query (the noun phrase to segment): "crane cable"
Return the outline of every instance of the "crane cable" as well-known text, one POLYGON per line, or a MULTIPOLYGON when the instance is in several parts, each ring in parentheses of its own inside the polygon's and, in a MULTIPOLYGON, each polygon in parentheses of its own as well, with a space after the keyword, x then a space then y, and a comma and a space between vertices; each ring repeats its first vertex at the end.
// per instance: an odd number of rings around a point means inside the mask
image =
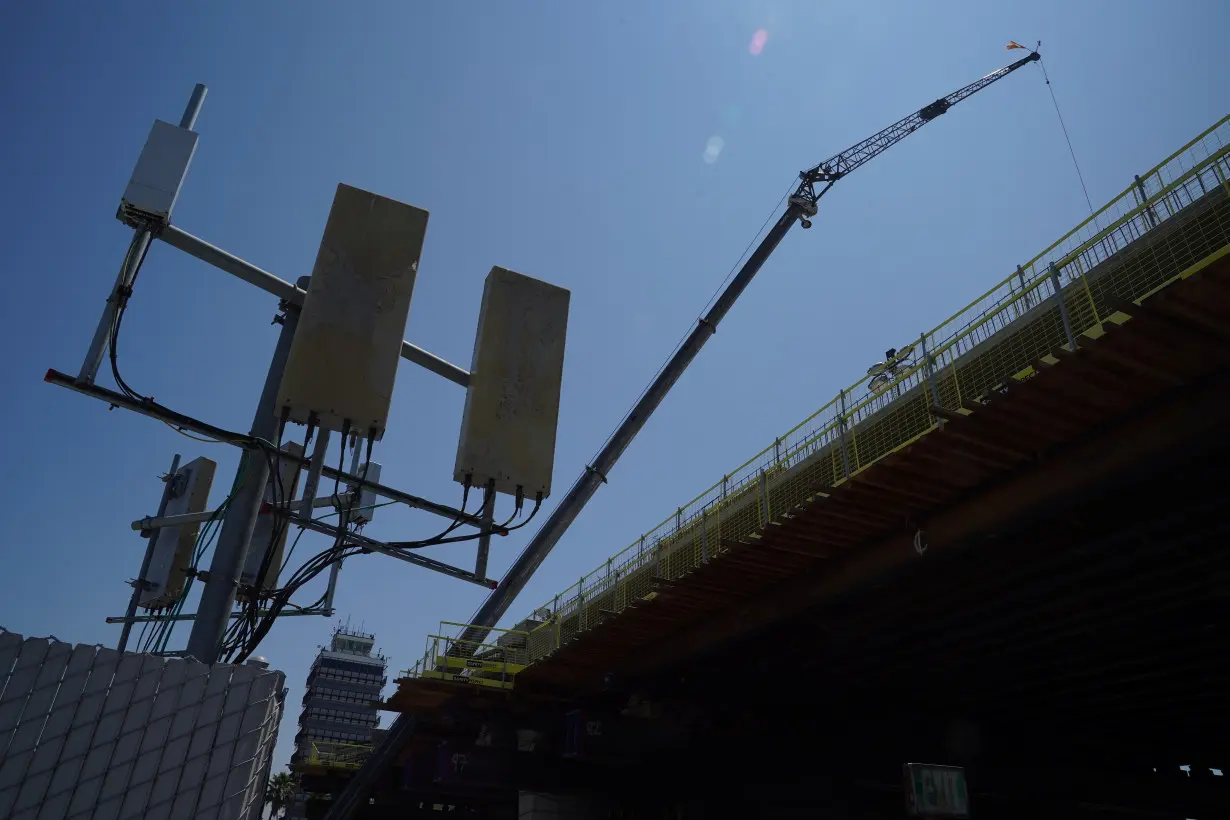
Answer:
POLYGON ((1046 86, 1049 92, 1071 156, 1089 209, 1091 214, 1094 214, 1094 208, 1081 170, 1065 123, 1059 108, 1056 97, 1043 60, 1039 57, 1038 64, 1042 71, 1046 86))

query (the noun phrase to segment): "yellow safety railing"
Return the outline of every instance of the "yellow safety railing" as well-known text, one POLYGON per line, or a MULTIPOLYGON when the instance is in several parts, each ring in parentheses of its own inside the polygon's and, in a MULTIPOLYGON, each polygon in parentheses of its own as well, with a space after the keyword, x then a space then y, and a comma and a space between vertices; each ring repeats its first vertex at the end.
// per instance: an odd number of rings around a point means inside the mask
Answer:
POLYGON ((357 744, 329 741, 316 741, 311 744, 307 762, 309 766, 342 769, 358 769, 371 753, 373 747, 369 744, 357 744))
POLYGON ((500 689, 512 689, 516 674, 524 669, 529 662, 528 643, 530 632, 524 630, 492 629, 496 642, 492 643, 465 640, 445 635, 446 627, 469 629, 469 625, 442 620, 438 634, 427 636, 425 654, 412 668, 402 671, 400 677, 442 680, 500 689))
MULTIPOLYGON (((1120 323, 1128 319, 1115 305, 1140 300, 1230 252, 1230 119, 1228 115, 1136 180, 1110 202, 937 327, 902 345, 894 356, 692 500, 545 605, 551 617, 527 635, 525 663, 533 663, 630 604, 654 596, 660 579, 675 580, 728 549, 729 543, 754 537, 781 514, 843 482, 940 426, 934 408, 961 413, 1013 381, 1029 378, 1037 361, 1050 361, 1052 352, 1101 335, 1106 322, 1120 323)), ((454 640, 432 636, 428 642, 454 640)))

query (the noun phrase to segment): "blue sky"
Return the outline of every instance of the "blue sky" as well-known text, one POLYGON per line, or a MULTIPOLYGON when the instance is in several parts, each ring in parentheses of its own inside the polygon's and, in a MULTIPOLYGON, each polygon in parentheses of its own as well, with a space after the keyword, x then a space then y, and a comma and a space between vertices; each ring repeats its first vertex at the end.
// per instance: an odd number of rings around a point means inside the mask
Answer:
MULTIPOLYGON (((572 300, 555 476, 557 501, 692 321, 797 172, 1015 57, 1003 44, 1039 40, 1095 206, 1227 112, 1229 7, 1223 2, 1061 2, 654 2, 8 3, 0 6, 0 173, 5 293, 0 310, 7 464, 2 481, 0 625, 28 634, 113 645, 120 631, 102 618, 122 613, 144 546, 127 523, 154 510, 171 454, 216 458, 215 503, 229 486, 237 452, 183 439, 161 425, 42 383, 47 367, 76 372, 130 235, 112 215, 153 118, 177 121, 194 82, 211 88, 197 128, 202 138, 174 219, 178 225, 289 280, 310 272, 335 185, 343 181, 432 211, 407 333, 409 340, 464 366, 469 363, 483 278, 497 264, 570 288, 572 300), (768 33, 759 55, 748 48, 758 29, 768 33), (706 147, 716 136, 723 148, 707 163, 706 147)), ((520 616, 572 582, 821 405, 890 347, 937 323, 1079 221, 1088 212, 1040 73, 1031 66, 957 108, 838 185, 822 203, 815 230, 789 236, 512 610, 520 616)), ((134 388, 218 426, 247 429, 276 335, 273 298, 162 245, 151 251, 123 328, 121 369, 134 388)), ((375 632, 394 669, 410 665, 439 619, 465 620, 482 600, 483 590, 372 555, 345 564, 337 609, 375 632)), ((464 390, 402 362, 388 435, 377 449, 387 483, 451 504, 461 495, 451 476, 464 390)), ((260 651, 289 674, 291 711, 278 746, 288 756, 303 677, 331 624, 297 617, 280 622, 260 651)), ((367 530, 378 538, 421 538, 437 522, 389 507, 367 530)), ((531 532, 494 544, 491 570, 503 572, 531 532)), ((436 556, 469 565, 469 545, 437 550, 436 556)))

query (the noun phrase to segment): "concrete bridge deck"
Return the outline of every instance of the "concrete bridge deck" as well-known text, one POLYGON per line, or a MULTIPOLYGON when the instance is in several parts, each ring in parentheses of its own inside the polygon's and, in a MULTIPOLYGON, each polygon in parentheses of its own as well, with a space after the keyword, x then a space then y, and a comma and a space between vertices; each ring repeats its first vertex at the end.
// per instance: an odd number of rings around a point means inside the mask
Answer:
POLYGON ((597 792, 637 817, 797 816, 821 806, 848 818, 899 815, 901 763, 924 759, 966 766, 981 817, 1212 817, 1230 807, 1230 778, 1199 777, 1211 766, 1229 767, 1223 740, 1230 731, 1230 492, 1225 476, 1230 443, 1230 117, 1169 158, 1095 216, 905 352, 885 390, 853 388, 544 608, 542 622, 506 635, 470 671, 442 664, 451 640, 442 635, 417 669, 401 678, 388 707, 416 715, 416 731, 381 799, 400 806, 392 792, 440 797, 492 817, 514 816, 517 791, 597 792), (1168 777, 1182 763, 1194 765, 1195 780, 1168 777), (521 752, 518 732, 538 738, 521 752))

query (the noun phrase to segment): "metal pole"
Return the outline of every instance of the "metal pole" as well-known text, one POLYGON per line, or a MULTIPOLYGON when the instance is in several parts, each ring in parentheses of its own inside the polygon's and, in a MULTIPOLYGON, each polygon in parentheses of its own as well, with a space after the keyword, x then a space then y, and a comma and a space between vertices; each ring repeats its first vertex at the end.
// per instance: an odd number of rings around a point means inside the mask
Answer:
POLYGON ((134 275, 146 252, 152 239, 152 233, 147 229, 137 229, 134 234, 134 238, 108 299, 77 378, 79 382, 90 384, 94 382, 105 352, 110 343, 115 320, 125 293, 130 286, 134 275))
MULTIPOLYGON (((130 635, 132 622, 136 612, 155 544, 159 531, 155 529, 147 535, 147 544, 139 572, 133 584, 133 592, 126 611, 124 624, 116 650, 124 653, 130 635)), ((158 518, 163 516, 174 491, 175 480, 182 455, 176 453, 173 458, 170 469, 164 480, 164 488, 158 509, 158 518)))
MULTIPOLYGON (((331 617, 334 612, 333 605, 339 576, 343 561, 339 560, 331 564, 325 602, 325 615, 331 617)), ((364 440, 360 437, 352 436, 352 454, 350 466, 350 474, 359 475, 360 444, 364 440)), ((356 504, 360 503, 361 495, 357 489, 352 493, 343 494, 354 500, 338 501, 347 509, 356 504)), ((340 519, 340 529, 344 531, 348 523, 347 516, 343 514, 340 519)))
MULTIPOLYGON (((130 525, 133 531, 146 531, 165 527, 187 525, 209 521, 217 515, 217 510, 170 516, 152 516, 132 521, 130 525)), ((314 503, 314 508, 332 507, 335 503, 334 496, 323 498, 317 498, 314 503)), ((357 495, 349 493, 342 493, 336 499, 343 504, 351 503, 357 499, 357 495)), ((288 511, 292 509, 293 504, 289 502, 278 506, 282 509, 288 511)))
POLYGON ((180 122, 179 127, 186 130, 193 130, 208 90, 204 84, 197 83, 195 86, 180 122))
MULTIPOLYGON (((126 297, 126 293, 132 282, 134 276, 154 237, 153 232, 148 228, 135 229, 132 243, 108 299, 77 378, 80 383, 92 384, 110 342, 116 316, 126 297)), ((194 126, 207 91, 204 85, 196 84, 180 122, 180 127, 190 131, 194 126)))
MULTIPOLYGON (((1134 175, 1135 183, 1141 197, 1142 206, 1148 202, 1148 196, 1142 178, 1138 175, 1134 175)), ((1151 205, 1146 205, 1144 212, 1151 228, 1156 227, 1157 223, 1157 218, 1151 205)))
MULTIPOLYGON (((227 624, 233 609, 237 586, 263 500, 270 467, 265 453, 249 449, 241 460, 239 487, 227 508, 198 609, 198 613, 188 642, 187 653, 203 663, 212 664, 217 661, 227 624)), ((300 312, 296 306, 282 302, 284 320, 250 430, 252 437, 270 441, 276 438, 278 422, 275 403, 300 312)), ((299 281, 306 284, 307 276, 299 281)))
POLYGON ((329 617, 333 617, 334 611, 333 606, 337 583, 342 561, 339 560, 331 565, 325 604, 325 609, 324 614, 329 617))
POLYGON ((677 351, 659 373, 601 450, 590 469, 586 469, 514 563, 503 581, 476 613, 473 623, 481 627, 492 627, 503 614, 609 474, 622 454, 716 330, 720 323, 778 245, 798 220, 802 211, 792 203, 779 219, 677 351))
POLYGON ((477 578, 482 579, 486 577, 491 534, 491 525, 494 520, 495 497, 496 495, 493 484, 484 494, 484 502, 481 514, 481 532, 478 542, 476 561, 474 573, 477 578))
POLYGON ((762 469, 759 475, 759 482, 762 511, 762 528, 767 528, 770 522, 770 508, 768 495, 766 471, 762 469))
POLYGON ((708 563, 709 559, 708 553, 707 530, 707 520, 706 509, 702 507, 700 518, 701 526, 701 555, 703 563, 708 563))
POLYGON ((350 472, 354 475, 360 475, 359 469, 360 467, 360 448, 364 440, 362 437, 352 435, 352 439, 351 443, 352 453, 350 465, 350 472))
MULTIPOLYGON (((324 605, 325 610, 324 614, 331 618, 334 612, 333 605, 337 583, 342 561, 338 560, 331 565, 324 605)), ((338 536, 335 542, 335 546, 341 546, 344 540, 344 530, 338 536)))
POLYGON ((1063 327, 1068 343, 1069 350, 1075 353, 1076 345, 1070 323, 1066 304, 1063 298, 1062 289, 1057 268, 1053 262, 1049 265, 1049 274, 1052 282, 1055 298, 1058 304, 1063 327))
MULTIPOLYGON (((300 306, 306 294, 304 290, 173 225, 166 225, 156 238, 190 255, 282 299, 300 306)), ((469 372, 408 342, 403 341, 399 352, 402 357, 463 387, 469 384, 469 372)))
POLYGON ((299 519, 308 520, 312 519, 312 513, 324 464, 327 457, 331 434, 329 430, 321 429, 318 433, 314 448, 303 495, 300 502, 299 519))
POLYGON ((846 395, 844 389, 839 392, 839 414, 838 424, 844 475, 848 479, 850 475, 850 466, 846 440, 846 395))
MULTIPOLYGON (((928 382, 930 389, 930 399, 929 403, 934 403, 935 406, 941 406, 941 403, 935 376, 935 371, 934 362, 927 348, 926 341, 926 334, 925 332, 920 335, 920 350, 927 373, 928 382)), ((943 419, 937 419, 942 425, 943 419)), ((926 394, 926 390, 924 386, 924 394, 926 394)))
MULTIPOLYGON (((124 624, 164 621, 194 621, 198 618, 196 614, 182 614, 178 615, 154 615, 142 616, 138 615, 121 617, 108 617, 104 620, 109 624, 119 623, 124 624)), ((293 609, 280 611, 277 617, 324 615, 329 614, 319 610, 293 609)), ((243 617, 245 613, 237 611, 231 613, 230 618, 235 619, 243 617)), ((268 614, 266 611, 262 611, 262 615, 268 614)))

